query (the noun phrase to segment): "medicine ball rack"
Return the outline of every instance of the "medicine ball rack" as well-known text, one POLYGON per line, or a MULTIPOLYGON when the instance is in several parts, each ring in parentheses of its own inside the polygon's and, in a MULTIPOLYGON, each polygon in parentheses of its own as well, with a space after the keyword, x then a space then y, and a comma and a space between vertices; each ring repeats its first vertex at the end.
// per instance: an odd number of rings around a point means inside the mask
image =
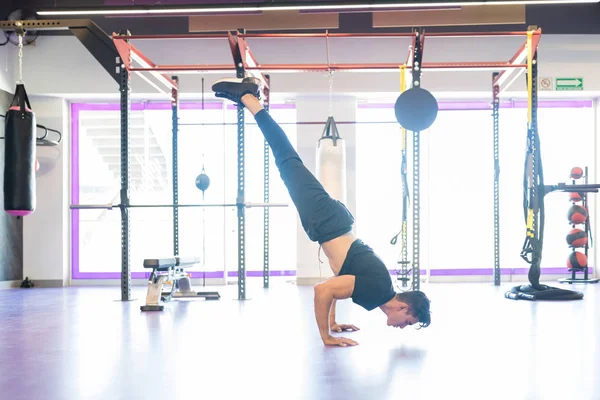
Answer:
MULTIPOLYGON (((600 185, 589 185, 588 181, 589 175, 587 166, 585 166, 583 176, 584 182, 583 184, 591 188, 591 190, 587 190, 580 193, 582 205, 588 214, 586 218, 585 217, 584 230, 586 238, 589 238, 583 247, 584 249, 583 253, 586 260, 586 264, 584 267, 572 265, 570 269, 571 277, 557 279, 561 283, 565 283, 569 284, 578 283, 596 283, 600 282, 600 278, 593 278, 589 276, 588 252, 590 247, 589 242, 592 238, 591 237, 590 219, 591 219, 587 192, 599 192, 600 185), (584 273, 582 278, 577 277, 577 273, 584 273)), ((572 247, 572 251, 576 252, 576 247, 572 247)), ((573 179, 571 184, 575 185, 575 179, 573 179)), ((572 201, 573 205, 578 201, 572 201)), ((573 229, 576 224, 572 224, 573 229)))

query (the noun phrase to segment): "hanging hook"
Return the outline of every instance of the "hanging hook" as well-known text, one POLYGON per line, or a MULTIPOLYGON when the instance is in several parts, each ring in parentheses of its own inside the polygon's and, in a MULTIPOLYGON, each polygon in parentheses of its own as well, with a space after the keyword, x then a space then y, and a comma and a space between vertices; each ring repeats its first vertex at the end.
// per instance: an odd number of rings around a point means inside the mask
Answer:
POLYGON ((330 117, 333 116, 333 98, 332 100, 333 92, 333 77, 334 71, 330 70, 329 71, 329 115, 330 117))
POLYGON ((202 74, 202 95, 201 102, 202 110, 204 110, 205 103, 204 102, 204 92, 205 88, 204 83, 204 77, 202 74))
POLYGON ((326 52, 327 68, 329 76, 329 116, 332 116, 332 103, 333 83, 333 72, 334 72, 331 68, 330 62, 329 39, 329 33, 327 29, 326 31, 326 36, 325 34, 326 44, 326 52))
POLYGON ((326 36, 325 34, 326 44, 326 53, 327 67, 329 71, 331 71, 330 62, 329 42, 329 40, 328 29, 327 31, 326 29, 326 36))
POLYGON ((18 36, 19 43, 18 46, 19 50, 18 54, 19 64, 19 73, 18 82, 16 83, 22 84, 23 82, 23 42, 25 31, 23 27, 22 22, 18 21, 15 24, 17 28, 16 32, 18 36))

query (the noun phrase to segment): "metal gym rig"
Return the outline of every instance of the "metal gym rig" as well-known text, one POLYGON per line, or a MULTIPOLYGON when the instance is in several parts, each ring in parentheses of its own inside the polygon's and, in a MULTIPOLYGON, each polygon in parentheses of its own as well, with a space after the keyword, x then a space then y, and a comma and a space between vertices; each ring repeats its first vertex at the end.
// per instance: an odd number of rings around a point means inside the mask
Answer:
MULTIPOLYGON (((178 256, 178 207, 202 207, 202 205, 178 205, 177 187, 178 79, 164 74, 168 72, 199 73, 204 72, 235 72, 239 78, 251 75, 263 80, 265 108, 269 107, 270 79, 264 72, 287 70, 331 72, 335 71, 368 70, 386 71, 411 69, 411 87, 420 87, 422 69, 459 71, 472 70, 494 70, 492 82, 493 94, 492 106, 494 130, 494 285, 500 285, 499 216, 499 94, 510 86, 527 69, 529 82, 537 80, 537 46, 541 37, 541 29, 532 26, 525 32, 442 33, 438 32, 426 33, 420 28, 410 33, 376 33, 360 34, 338 33, 270 34, 248 34, 241 30, 231 34, 135 35, 127 33, 108 35, 89 19, 31 21, 0 21, 0 29, 11 30, 18 28, 41 30, 70 30, 120 86, 121 102, 121 184, 120 205, 73 205, 71 209, 98 208, 119 208, 121 212, 122 259, 121 286, 121 297, 123 301, 131 300, 131 275, 129 261, 129 208, 146 206, 129 204, 129 128, 131 72, 136 73, 159 91, 164 91, 142 74, 147 71, 170 90, 173 121, 173 204, 161 206, 173 208, 173 242, 174 256, 178 256), (430 63, 422 62, 425 38, 448 37, 485 37, 489 36, 526 36, 527 40, 508 62, 476 62, 430 63), (131 40, 224 38, 227 37, 233 56, 234 65, 155 65, 131 44, 131 40), (402 37, 413 38, 406 63, 402 65, 390 63, 366 64, 333 64, 329 62, 329 37, 402 37), (245 39, 250 38, 280 38, 326 38, 327 64, 284 64, 262 65, 257 62, 245 39), (132 61, 137 62, 142 67, 132 67, 132 61)), ((235 205, 238 211, 238 299, 246 300, 245 267, 245 208, 251 206, 264 207, 264 247, 263 284, 266 289, 269 285, 269 207, 278 205, 269 203, 269 148, 266 142, 264 148, 264 202, 252 205, 245 202, 244 110, 238 106, 237 118, 238 136, 238 191, 235 205)), ((407 252, 403 251, 400 279, 406 282, 412 271, 412 290, 420 289, 420 132, 413 132, 412 190, 413 194, 412 217, 412 268, 408 270, 407 252)), ((537 129, 537 84, 529 85, 529 131, 537 129)), ((402 235, 402 247, 407 248, 407 234, 402 235)), ((403 226, 407 225, 406 214, 403 218, 403 226)), ((406 179, 406 169, 402 175, 406 179)), ((233 206, 224 204, 215 206, 233 206)))
MULTIPOLYGON (((266 104, 268 105, 270 82, 264 72, 287 70, 331 72, 336 71, 361 70, 398 70, 399 65, 390 63, 366 64, 331 64, 329 56, 329 38, 342 37, 402 37, 413 38, 404 68, 411 70, 411 87, 421 87, 422 69, 455 71, 488 69, 502 72, 494 74, 494 87, 506 89, 519 77, 511 74, 515 71, 522 71, 528 66, 524 62, 527 56, 527 41, 508 62, 423 63, 423 56, 425 37, 525 36, 529 34, 536 49, 541 35, 541 29, 533 28, 527 32, 448 33, 429 32, 426 36, 422 29, 417 29, 410 33, 358 34, 334 33, 276 34, 250 34, 240 31, 226 34, 234 59, 234 68, 228 65, 155 65, 129 42, 135 40, 209 38, 225 38, 222 34, 145 35, 111 35, 122 59, 134 58, 142 67, 128 67, 129 72, 139 73, 150 72, 168 86, 168 77, 158 74, 169 72, 230 72, 234 69, 238 78, 245 77, 247 73, 262 80, 266 89, 266 104), (258 63, 245 39, 250 38, 316 38, 320 37, 325 39, 327 64, 286 64, 264 65, 258 63)), ((419 290, 420 286, 420 132, 413 132, 413 170, 412 241, 413 257, 411 270, 407 269, 409 262, 403 263, 399 279, 405 281, 409 280, 408 275, 412 274, 412 290, 419 290)), ((238 107, 238 193, 243 193, 243 142, 244 114, 238 107)), ((498 185, 498 175, 495 179, 495 237, 496 249, 494 275, 496 284, 500 285, 498 185)), ((239 248, 238 287, 244 287, 243 230, 244 224, 243 213, 238 213, 238 244, 239 248)), ((265 254, 264 273, 265 287, 268 287, 268 209, 265 211, 265 254)), ((265 204, 268 200, 268 166, 269 148, 265 142, 265 204)), ((494 141, 495 164, 498 165, 498 140, 494 141)), ((407 237, 403 237, 403 245, 406 246, 407 237)), ((241 289, 237 292, 241 299, 243 294, 241 289)))

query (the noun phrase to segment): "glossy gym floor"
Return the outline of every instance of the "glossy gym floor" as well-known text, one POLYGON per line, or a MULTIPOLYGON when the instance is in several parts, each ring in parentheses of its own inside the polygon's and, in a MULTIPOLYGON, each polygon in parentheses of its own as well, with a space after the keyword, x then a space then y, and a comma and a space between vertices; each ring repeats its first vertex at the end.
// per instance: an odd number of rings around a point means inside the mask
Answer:
POLYGON ((119 302, 119 287, 105 288, 13 289, 0 291, 0 344, 0 398, 9 400, 134 399, 451 399, 551 400, 555 399, 600 400, 600 285, 574 286, 585 293, 585 300, 569 302, 532 302, 505 300, 503 294, 514 282, 496 288, 490 284, 430 284, 422 287, 432 298, 433 319, 431 327, 418 331, 412 328, 402 330, 386 327, 383 313, 376 311, 369 313, 347 301, 338 304, 338 322, 357 324, 361 331, 345 334, 359 341, 359 346, 351 348, 325 348, 318 337, 312 309, 312 287, 295 285, 282 280, 274 280, 271 289, 248 285, 250 300, 241 302, 236 299, 236 286, 220 287, 222 298, 218 301, 177 301, 168 303, 163 313, 140 313, 139 308, 145 297, 145 287, 133 287, 135 302, 119 302))

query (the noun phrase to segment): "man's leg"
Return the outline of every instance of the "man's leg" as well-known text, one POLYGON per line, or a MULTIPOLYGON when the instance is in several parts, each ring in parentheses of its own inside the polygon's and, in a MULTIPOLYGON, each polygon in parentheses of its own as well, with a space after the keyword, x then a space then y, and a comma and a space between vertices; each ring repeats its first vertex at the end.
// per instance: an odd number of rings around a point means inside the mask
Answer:
MULTIPOLYGON (((322 185, 306 167, 289 141, 287 136, 266 110, 262 109, 255 114, 255 118, 273 152, 275 163, 294 203, 298 211, 303 226, 310 239, 321 243, 326 242, 351 231, 354 219, 345 206, 340 202, 331 198, 322 185)), ((244 97, 242 101, 246 103, 258 102, 255 97, 248 98, 244 97)))
POLYGON ((345 205, 331 197, 316 178, 305 166, 282 129, 263 108, 258 99, 258 84, 251 79, 246 79, 242 82, 220 81, 213 85, 213 89, 218 97, 223 97, 244 105, 254 116, 273 153, 276 165, 292 199, 297 209, 303 228, 311 240, 321 243, 326 242, 351 231, 354 222, 354 218, 345 205))

